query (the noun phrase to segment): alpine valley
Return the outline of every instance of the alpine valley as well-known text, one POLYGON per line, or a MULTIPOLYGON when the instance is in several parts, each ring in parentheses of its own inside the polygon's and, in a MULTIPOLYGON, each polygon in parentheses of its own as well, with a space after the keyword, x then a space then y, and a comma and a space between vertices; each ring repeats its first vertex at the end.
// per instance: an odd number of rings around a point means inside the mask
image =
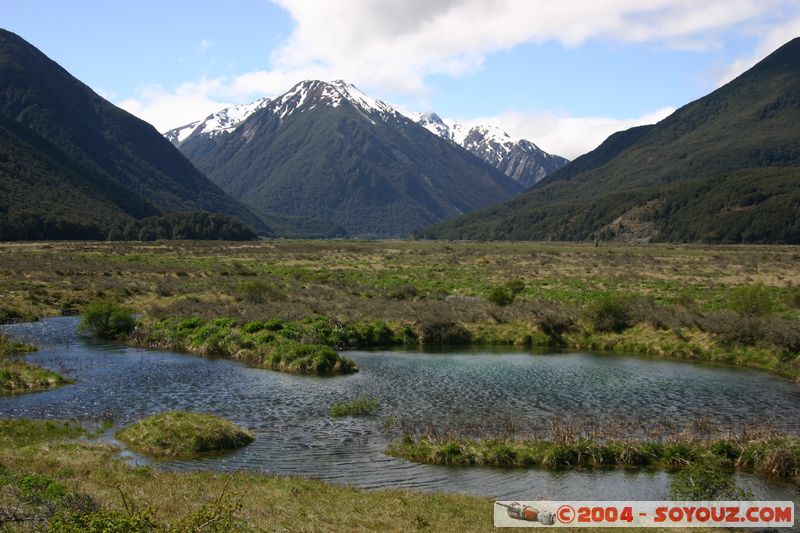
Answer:
POLYGON ((483 126, 467 128, 454 121, 444 121, 433 113, 413 114, 370 97, 344 81, 325 82, 313 80, 301 82, 282 95, 219 111, 199 121, 169 131, 164 135, 226 192, 246 203, 283 235, 308 236, 392 237, 408 235, 411 231, 512 197, 567 163, 566 159, 546 153, 527 140, 515 141, 499 128, 483 126))

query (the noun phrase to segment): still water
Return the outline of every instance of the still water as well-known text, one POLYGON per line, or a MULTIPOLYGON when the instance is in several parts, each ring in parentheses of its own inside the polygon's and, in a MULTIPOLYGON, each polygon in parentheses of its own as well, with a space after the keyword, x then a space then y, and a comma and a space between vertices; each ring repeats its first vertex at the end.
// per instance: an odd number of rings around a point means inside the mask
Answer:
MULTIPOLYGON (((220 415, 252 430, 257 438, 252 445, 228 455, 165 463, 166 468, 242 469, 311 477, 368 488, 402 487, 422 490, 461 492, 507 499, 660 499, 666 497, 670 477, 662 472, 513 470, 493 467, 448 467, 416 464, 382 454, 390 438, 382 422, 385 417, 425 421, 439 427, 484 420, 509 420, 521 428, 541 427, 554 419, 637 420, 645 429, 650 422, 679 424, 699 417, 713 424, 737 426, 749 422, 800 433, 800 386, 778 377, 754 371, 641 358, 582 353, 548 354, 485 351, 428 353, 403 351, 346 352, 359 365, 359 374, 330 378, 303 377, 253 368, 234 361, 135 349, 77 337, 78 318, 66 317, 1 327, 4 333, 36 343, 41 349, 25 359, 70 376, 77 383, 42 393, 0 397, 0 417, 17 417, 95 420, 111 415, 119 427, 148 415, 172 409, 188 409, 220 415), (330 403, 362 396, 380 397, 380 417, 367 418, 333 418, 328 415, 330 403)), ((743 475, 739 480, 759 499, 799 499, 794 486, 743 475)), ((146 459, 126 452, 133 462, 145 463, 146 459)))

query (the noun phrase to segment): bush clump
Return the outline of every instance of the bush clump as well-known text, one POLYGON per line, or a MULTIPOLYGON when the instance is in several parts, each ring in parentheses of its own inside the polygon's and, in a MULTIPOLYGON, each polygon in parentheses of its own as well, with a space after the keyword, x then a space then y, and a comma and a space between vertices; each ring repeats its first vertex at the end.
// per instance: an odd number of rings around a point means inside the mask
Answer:
POLYGON ((555 342, 563 342, 563 336, 574 331, 577 327, 576 312, 572 309, 565 306, 554 305, 542 305, 536 312, 535 320, 537 325, 542 332, 555 342))
POLYGON ((393 287, 388 290, 388 296, 390 299, 401 300, 411 300, 415 298, 418 294, 418 290, 414 285, 408 284, 402 284, 393 287))
POLYGON ((348 416, 371 416, 377 413, 380 407, 380 402, 378 398, 361 397, 351 401, 334 402, 331 406, 330 411, 331 416, 337 417, 348 416))
POLYGON ((238 289, 238 293, 241 299, 253 304, 262 304, 271 301, 280 301, 285 299, 283 292, 273 284, 262 280, 255 280, 242 283, 238 289))
POLYGON ((586 311, 586 317, 595 330, 601 332, 613 332, 618 333, 635 325, 635 321, 634 302, 628 297, 620 295, 609 295, 600 298, 591 303, 586 311))
POLYGON ((767 315, 773 311, 773 301, 768 291, 764 285, 759 284, 755 285, 734 289, 730 301, 730 308, 740 315, 754 317, 767 315))
POLYGON ((487 297, 488 300, 498 306, 505 306, 511 304, 519 293, 521 293, 525 288, 524 281, 516 279, 494 287, 490 291, 487 297))
POLYGON ((148 455, 160 457, 177 457, 190 456, 209 452, 229 450, 242 447, 254 441, 253 434, 231 422, 213 415, 183 411, 172 411, 148 417, 117 433, 117 438, 134 449, 148 455))
POLYGON ((85 309, 82 321, 79 330, 102 339, 115 340, 125 337, 133 331, 136 325, 136 321, 131 311, 112 301, 105 300, 92 303, 85 309))

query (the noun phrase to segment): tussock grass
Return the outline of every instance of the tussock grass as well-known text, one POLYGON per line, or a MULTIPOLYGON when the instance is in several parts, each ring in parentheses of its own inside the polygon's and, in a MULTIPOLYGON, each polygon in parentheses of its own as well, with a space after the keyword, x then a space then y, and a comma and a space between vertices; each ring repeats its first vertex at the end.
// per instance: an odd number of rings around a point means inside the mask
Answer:
POLYGON ((252 321, 242 325, 235 318, 220 318, 207 321, 197 318, 182 319, 175 318, 141 324, 128 339, 129 343, 142 347, 192 353, 201 355, 233 358, 274 370, 302 374, 328 376, 358 372, 358 366, 350 359, 342 356, 328 345, 338 343, 346 332, 332 329, 328 321, 310 320, 299 323, 286 323, 276 320, 262 322, 252 321))
POLYGON ((254 439, 252 433, 228 421, 212 415, 182 411, 172 411, 148 417, 116 433, 117 438, 139 452, 158 457, 185 457, 204 453, 236 449, 251 443, 254 439))
POLYGON ((348 416, 371 416, 376 414, 380 407, 380 402, 378 398, 371 398, 363 397, 349 401, 335 402, 331 405, 330 412, 331 416, 337 417, 348 416))
POLYGON ((36 530, 85 531, 87 522, 106 527, 108 531, 326 531, 334 532, 369 531, 401 532, 414 531, 486 531, 492 529, 492 503, 490 499, 456 494, 435 494, 396 490, 369 491, 307 479, 240 472, 178 472, 130 466, 118 458, 118 450, 108 444, 78 439, 61 424, 41 421, 9 420, 0 422, 0 477, 5 483, 0 491, 3 505, 18 512, 23 524, 37 524, 36 530), (22 491, 24 477, 32 491, 22 491), (376 513, 374 509, 392 509, 390 513, 376 513))
POLYGON ((632 439, 606 440, 591 438, 574 438, 569 440, 492 438, 480 440, 454 437, 423 437, 415 439, 409 436, 394 441, 387 450, 388 454, 417 462, 452 465, 492 465, 510 467, 577 468, 604 468, 613 467, 636 468, 657 468, 669 470, 678 470, 709 462, 719 463, 729 468, 736 468, 761 474, 787 478, 800 478, 800 439, 777 435, 753 439, 739 437, 696 439, 683 436, 661 441, 636 440, 632 439))
POLYGON ((0 394, 15 394, 39 391, 60 386, 72 381, 56 373, 35 365, 23 361, 15 360, 0 359, 0 394))
POLYGON ((14 341, 0 334, 0 394, 16 394, 30 392, 36 392, 73 382, 55 372, 17 359, 10 359, 5 356, 29 353, 36 350, 35 346, 14 341))
POLYGON ((0 357, 10 355, 24 354, 36 351, 36 347, 32 345, 25 343, 14 341, 3 335, 0 335, 0 357))

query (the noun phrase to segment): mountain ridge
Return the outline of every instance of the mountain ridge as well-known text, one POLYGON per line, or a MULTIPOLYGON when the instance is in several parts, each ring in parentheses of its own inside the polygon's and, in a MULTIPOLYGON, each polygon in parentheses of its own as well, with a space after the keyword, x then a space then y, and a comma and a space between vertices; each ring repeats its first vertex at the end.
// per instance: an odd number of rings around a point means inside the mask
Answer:
MULTIPOLYGON (((43 141, 48 143, 46 160, 56 166, 65 165, 59 170, 64 176, 74 174, 76 167, 87 177, 81 183, 83 188, 92 182, 95 187, 120 190, 125 194, 116 194, 112 203, 132 217, 152 216, 167 212, 203 211, 216 212, 235 216, 263 231, 268 231, 266 225, 239 203, 228 196, 201 173, 150 125, 108 102, 32 45, 12 32, 0 29, 0 115, 6 118, 4 129, 8 145, 24 152, 26 157, 43 158, 41 148, 43 141), (20 137, 20 130, 9 125, 10 120, 31 134, 20 137)), ((5 165, 1 175, 4 188, 16 190, 19 195, 28 184, 21 177, 25 175, 36 182, 48 181, 48 177, 20 173, 17 166, 5 165)), ((8 213, 11 206, 2 205, 2 212, 8 213)))
POLYGON ((595 150, 576 159, 522 195, 507 202, 416 232, 421 238, 546 240, 591 240, 595 238, 626 241, 800 243, 800 48, 800 38, 790 41, 736 79, 705 96, 687 104, 655 125, 635 128, 612 135, 595 150))

